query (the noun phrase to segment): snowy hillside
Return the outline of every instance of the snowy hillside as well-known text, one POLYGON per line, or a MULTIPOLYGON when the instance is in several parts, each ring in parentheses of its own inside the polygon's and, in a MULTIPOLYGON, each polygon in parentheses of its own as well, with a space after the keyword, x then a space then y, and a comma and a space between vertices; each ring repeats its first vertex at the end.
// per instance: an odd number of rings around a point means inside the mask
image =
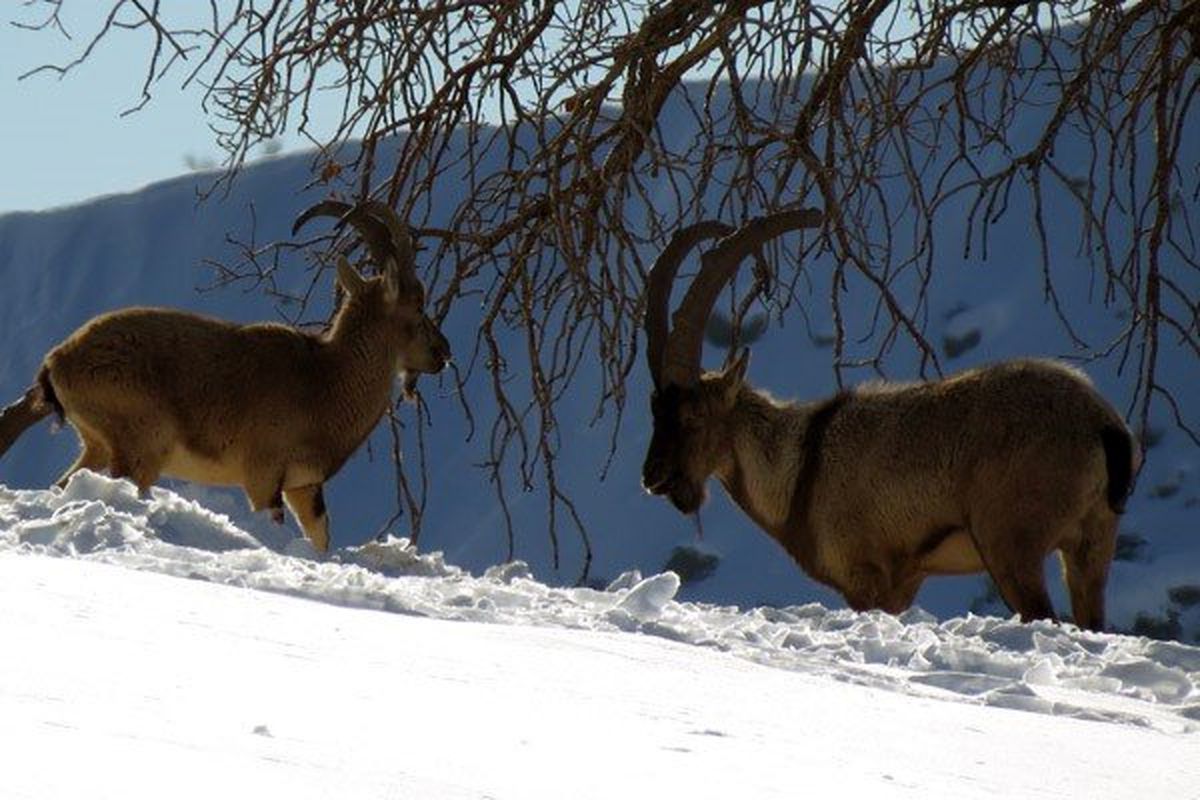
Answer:
MULTIPOLYGON (((260 287, 241 286, 197 294, 212 278, 209 262, 235 258, 227 236, 263 243, 287 239, 292 218, 321 192, 296 193, 312 177, 307 156, 263 161, 247 168, 228 196, 197 204, 196 191, 209 185, 212 176, 188 176, 53 212, 0 215, 0 336, 0 404, 24 391, 45 351, 92 315, 122 305, 168 304, 244 321, 281 315, 260 287)), ((612 414, 595 424, 595 365, 585 359, 577 384, 559 403, 562 447, 556 472, 593 536, 592 582, 602 584, 632 567, 653 574, 671 563, 692 579, 679 590, 684 599, 750 606, 815 601, 842 608, 841 598, 807 578, 717 490, 702 515, 704 536, 664 500, 647 496, 639 486, 640 466, 649 432, 648 378, 640 363, 630 377, 628 406, 611 469, 606 467, 612 414)), ((1028 197, 1016 192, 1007 214, 992 226, 990 258, 962 256, 968 200, 947 202, 938 226, 938 277, 929 288, 927 338, 940 345, 949 371, 1009 356, 1079 354, 1046 300, 1038 241, 1028 233, 1028 197)), ((1152 420, 1149 456, 1122 525, 1121 548, 1109 586, 1109 614, 1112 624, 1200 642, 1200 452, 1174 424, 1166 408, 1152 420)), ((433 420, 425 438, 431 480, 420 547, 443 550, 451 561, 477 574, 507 558, 503 508, 479 463, 487 461, 489 424, 497 412, 488 374, 478 369, 465 393, 478 418, 469 422, 449 381, 423 380, 422 389, 433 420)), ((781 397, 814 398, 835 390, 829 345, 831 264, 819 261, 806 266, 800 284, 811 300, 772 325, 752 353, 750 379, 781 397)), ((1078 237, 1078 211, 1063 191, 1046 190, 1045 217, 1066 222, 1050 227, 1048 245, 1063 311, 1093 349, 1113 340, 1130 309, 1108 304, 1078 237)), ((388 436, 380 430, 327 488, 334 542, 342 547, 369 541, 391 516, 394 496, 388 436)), ((549 584, 574 584, 582 563, 582 549, 569 524, 561 525, 562 567, 551 566, 544 485, 525 492, 510 472, 506 500, 514 523, 515 553, 549 584)), ((72 459, 77 444, 70 433, 53 436, 44 424, 21 440, 0 462, 0 485, 25 488, 47 487, 72 459)), ((982 576, 927 580, 917 603, 939 617, 1001 608, 982 576)), ((1200 406, 1195 356, 1169 336, 1160 341, 1160 373, 1190 420, 1200 406)), ((850 356, 873 353, 884 333, 875 326, 873 296, 851 275, 842 310, 850 335, 850 356)), ((467 361, 479 326, 479 309, 470 296, 456 299, 444 328, 457 356, 467 361)), ((1120 410, 1128 410, 1133 373, 1118 371, 1119 355, 1081 365, 1120 410)), ((916 377, 913 348, 900 341, 882 366, 891 378, 916 377)), ((1055 152, 1065 169, 1082 160, 1090 145, 1081 132, 1067 131, 1055 152)), ((664 110, 661 128, 684 141, 692 119, 674 102, 664 110)), ((515 331, 502 345, 517 387, 523 379, 523 338, 515 331)), ((277 276, 285 290, 304 287, 310 276, 296 257, 277 276)), ((458 194, 447 190, 429 210, 428 224, 446 224, 458 194)), ((322 282, 306 319, 320 320, 327 311, 331 290, 322 282)), ((1178 154, 1181 165, 1200 162, 1199 131, 1178 154)), ((1060 609, 1066 606, 1056 564, 1050 570, 1050 588, 1060 609)), ((241 508, 241 497, 203 492, 206 502, 241 508)), ((416 457, 412 426, 404 438, 410 464, 416 457)), ((1178 290, 1200 297, 1200 276, 1178 290)), ((430 275, 433 297, 449 277, 430 275)), ((401 518, 390 530, 403 536, 409 523, 401 518)))
POLYGON ((916 610, 901 618, 830 610, 814 605, 746 610, 678 601, 675 575, 623 575, 605 590, 557 589, 535 581, 522 564, 507 564, 475 578, 432 554, 417 556, 400 540, 349 547, 318 561, 300 543, 264 545, 229 519, 162 489, 141 500, 130 484, 81 472, 64 491, 0 491, 0 638, 8 645, 0 666, 0 740, 6 744, 0 795, 30 800, 222 796, 496 798, 875 796, 879 797, 1200 798, 1200 647, 969 616, 939 623, 916 610))

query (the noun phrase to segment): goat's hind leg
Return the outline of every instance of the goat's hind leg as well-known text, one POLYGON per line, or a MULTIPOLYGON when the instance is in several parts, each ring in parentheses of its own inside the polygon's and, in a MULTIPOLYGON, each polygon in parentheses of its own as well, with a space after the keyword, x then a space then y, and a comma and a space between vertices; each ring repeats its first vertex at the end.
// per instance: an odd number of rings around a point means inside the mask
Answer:
POLYGON ((80 431, 81 452, 74 462, 61 476, 56 483, 57 488, 65 488, 71 476, 83 469, 101 471, 109 467, 111 459, 109 448, 96 436, 80 431))
POLYGON ((130 436, 114 438, 109 467, 112 478, 128 478, 137 486, 139 494, 144 497, 149 494, 150 489, 160 476, 168 458, 167 448, 155 438, 130 436))
POLYGON ((272 470, 248 468, 249 477, 243 487, 250 503, 252 510, 256 512, 268 509, 274 522, 281 525, 284 521, 283 488, 284 476, 282 470, 272 470))
POLYGON ((1082 628, 1098 631, 1103 631, 1105 616, 1105 591, 1110 564, 1115 553, 1118 517, 1103 503, 1092 510, 1083 518, 1078 538, 1063 543, 1060 552, 1062 560, 1064 577, 1068 587, 1075 624, 1082 628))
POLYGON ((1043 544, 1045 537, 1037 531, 1023 526, 1005 526, 1002 522, 989 521, 972 524, 970 533, 983 562, 1008 606, 1020 616, 1022 623, 1040 619, 1057 620, 1046 586, 1044 561, 1047 550, 1043 544))

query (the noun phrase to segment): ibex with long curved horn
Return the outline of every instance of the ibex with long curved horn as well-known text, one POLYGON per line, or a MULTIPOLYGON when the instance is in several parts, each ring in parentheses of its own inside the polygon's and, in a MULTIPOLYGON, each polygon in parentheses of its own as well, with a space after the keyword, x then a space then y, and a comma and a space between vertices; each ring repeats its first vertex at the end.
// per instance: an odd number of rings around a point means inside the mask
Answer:
POLYGON ((367 279, 339 256, 336 275, 345 295, 327 333, 319 335, 272 323, 242 325, 167 308, 126 308, 94 317, 46 355, 33 387, 0 414, 0 455, 29 426, 53 412, 70 422, 80 437, 83 452, 58 482, 61 486, 79 468, 106 469, 115 477, 128 477, 145 492, 161 474, 216 485, 241 485, 255 511, 268 507, 281 523, 285 501, 316 549, 327 550, 330 535, 321 487, 362 443, 389 405, 395 374, 438 373, 450 359, 449 343, 424 311, 424 289, 414 269, 414 248, 408 228, 389 207, 372 200, 356 206, 330 200, 311 207, 298 218, 292 232, 316 216, 333 216, 357 229, 382 274, 367 279))
POLYGON ((1104 626, 1104 590, 1115 546, 1117 520, 1137 466, 1131 435, 1121 418, 1081 373, 1053 361, 1007 361, 923 384, 870 384, 814 403, 784 404, 744 384, 748 350, 720 372, 701 373, 702 330, 716 298, 746 256, 768 239, 787 231, 821 224, 819 211, 787 211, 753 221, 737 231, 717 222, 704 222, 679 231, 656 262, 647 282, 647 355, 653 382, 653 434, 643 466, 643 484, 650 493, 667 496, 682 513, 696 513, 706 497, 705 482, 714 474, 745 513, 786 549, 806 573, 839 591, 854 610, 880 608, 895 614, 910 606, 925 576, 989 572, 1005 601, 1025 620, 1054 617, 1043 574, 1045 556, 1059 550, 1076 624, 1098 630, 1104 626), (703 255, 701 268, 667 330, 668 296, 680 261, 699 241, 721 239, 703 255))

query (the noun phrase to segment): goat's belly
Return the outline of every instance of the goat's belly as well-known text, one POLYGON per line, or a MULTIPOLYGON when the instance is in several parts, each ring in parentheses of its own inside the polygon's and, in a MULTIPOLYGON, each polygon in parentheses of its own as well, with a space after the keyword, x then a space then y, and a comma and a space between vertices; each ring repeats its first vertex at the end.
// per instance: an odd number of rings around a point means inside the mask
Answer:
POLYGON ((197 454, 178 444, 169 455, 163 469, 163 474, 176 478, 211 485, 240 485, 242 481, 241 471, 237 464, 217 460, 197 454))
POLYGON ((284 480, 284 489, 291 489, 301 488, 321 484, 326 480, 327 472, 314 464, 299 460, 287 465, 284 480))
POLYGON ((966 530, 955 530, 944 538, 935 548, 921 558, 920 566, 923 571, 930 574, 967 574, 983 571, 985 567, 979 554, 966 530))

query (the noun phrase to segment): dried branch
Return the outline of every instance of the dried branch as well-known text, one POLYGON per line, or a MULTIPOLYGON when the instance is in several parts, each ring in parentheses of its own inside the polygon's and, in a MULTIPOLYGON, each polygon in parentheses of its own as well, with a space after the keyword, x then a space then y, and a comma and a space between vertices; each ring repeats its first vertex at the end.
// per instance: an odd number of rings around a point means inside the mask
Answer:
MULTIPOLYGON (((1173 397, 1161 363, 1165 335, 1196 356, 1200 273, 1195 236, 1200 167, 1181 161, 1187 135, 1196 130, 1195 96, 1200 86, 1200 6, 1194 1, 1020 3, 988 0, 903 4, 888 0, 845 0, 824 4, 753 0, 672 0, 614 3, 603 0, 435 0, 425 3, 372 0, 236 0, 199 6, 111 0, 105 20, 72 62, 31 70, 65 74, 84 65, 99 41, 135 35, 148 52, 141 99, 168 73, 199 84, 232 180, 255 146, 288 131, 316 146, 312 179, 355 199, 372 195, 397 207, 414 225, 437 318, 479 309, 474 351, 460 355, 454 391, 485 433, 485 466, 508 516, 507 489, 546 485, 551 547, 560 508, 581 526, 554 467, 561 443, 556 407, 580 378, 597 392, 596 418, 612 426, 603 472, 616 448, 645 300, 647 264, 676 230, 702 219, 745 220, 798 205, 822 208, 823 226, 799 253, 768 246, 739 312, 757 295, 777 319, 807 300, 807 264, 827 264, 835 375, 862 368, 884 371, 885 357, 901 342, 917 354, 924 373, 942 369, 929 329, 929 288, 960 257, 988 258, 995 224, 1018 209, 1039 249, 1045 296, 1080 359, 1111 359, 1128 374, 1130 414, 1144 423, 1157 406, 1191 431, 1198 425, 1173 397), (1089 343, 1051 244, 1047 209, 1077 206, 1080 248, 1100 300, 1129 314, 1117 339, 1089 343), (464 387, 478 375, 488 380, 495 403, 471 409, 464 387), (964 239, 949 242, 939 229, 950 217, 966 219, 964 239), (850 286, 858 287, 853 307, 874 309, 864 327, 846 314, 850 286), (451 214, 442 211, 449 191, 457 198, 451 214)), ((243 246, 239 262, 222 266, 221 279, 260 281, 269 291, 290 246, 243 246)), ((61 29, 61 0, 26 7, 27 28, 61 29)))

